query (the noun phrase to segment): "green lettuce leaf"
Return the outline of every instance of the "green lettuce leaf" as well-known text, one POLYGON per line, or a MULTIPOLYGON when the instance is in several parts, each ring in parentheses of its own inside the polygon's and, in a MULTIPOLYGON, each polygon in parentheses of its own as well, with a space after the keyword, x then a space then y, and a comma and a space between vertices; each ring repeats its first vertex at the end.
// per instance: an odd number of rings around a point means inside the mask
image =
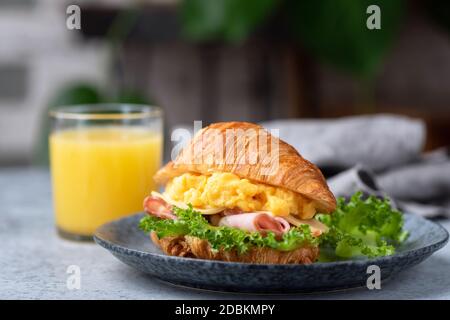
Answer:
POLYGON ((329 232, 322 237, 321 250, 321 260, 326 261, 339 259, 365 256, 368 257, 373 257, 389 255, 395 253, 395 246, 399 245, 407 238, 408 234, 403 228, 403 217, 400 212, 392 208, 388 200, 382 200, 373 196, 363 199, 362 194, 359 192, 352 196, 349 202, 345 202, 342 198, 338 199, 337 210, 330 215, 319 214, 316 218, 325 224, 330 228, 329 232))
POLYGON ((182 209, 175 207, 174 212, 179 218, 175 220, 161 219, 151 216, 146 216, 141 219, 139 226, 143 231, 147 232, 154 231, 159 237, 172 236, 188 235, 207 240, 213 250, 236 250, 240 253, 244 253, 250 248, 254 246, 261 247, 267 247, 282 251, 290 251, 307 244, 315 246, 319 244, 319 238, 312 236, 309 226, 305 225, 300 227, 291 228, 281 239, 277 239, 274 233, 270 232, 265 236, 257 232, 247 232, 240 229, 222 226, 218 227, 210 225, 206 219, 190 205, 188 209, 182 209))

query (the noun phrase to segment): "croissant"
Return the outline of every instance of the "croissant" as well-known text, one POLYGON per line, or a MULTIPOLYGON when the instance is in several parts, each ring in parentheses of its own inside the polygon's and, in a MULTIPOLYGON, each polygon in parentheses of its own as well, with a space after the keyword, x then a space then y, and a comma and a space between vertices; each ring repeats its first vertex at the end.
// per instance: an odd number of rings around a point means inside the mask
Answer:
POLYGON ((270 134, 263 128, 256 124, 245 122, 224 122, 213 124, 199 131, 194 137, 188 146, 183 149, 175 160, 170 162, 156 173, 154 180, 159 184, 163 185, 173 178, 187 172, 209 175, 213 172, 229 172, 253 181, 287 189, 300 194, 305 197, 313 200, 316 205, 317 211, 324 213, 332 212, 336 206, 336 199, 330 191, 322 174, 316 166, 304 158, 289 144, 270 134), (233 136, 226 131, 231 129, 235 131, 248 132, 252 130, 257 134, 242 134, 233 136), (247 146, 266 146, 267 147, 252 148, 253 154, 249 151, 247 146), (253 163, 249 163, 249 157, 253 157, 253 163), (277 145, 277 150, 269 148, 277 145), (261 135, 265 141, 261 142, 261 135))
MULTIPOLYGON (((175 178, 187 174, 210 177, 217 173, 232 173, 236 179, 246 179, 252 183, 286 190, 304 204, 304 199, 314 206, 314 210, 295 212, 302 219, 311 219, 316 212, 329 213, 335 209, 336 201, 319 169, 313 164, 306 160, 290 145, 269 133, 259 125, 245 122, 225 122, 213 124, 199 131, 185 148, 179 154, 175 160, 171 161, 157 172, 154 178, 160 186, 169 183, 175 178)), ((209 241, 188 234, 173 236, 158 237, 154 229, 151 229, 150 238, 166 254, 176 256, 249 263, 306 264, 316 261, 319 255, 319 248, 311 242, 304 243, 294 249, 286 251, 255 245, 244 253, 238 253, 235 249, 223 250, 212 250, 209 241)), ((298 220, 290 215, 281 217, 270 215, 261 211, 249 212, 242 212, 242 208, 229 207, 212 209, 218 211, 207 217, 210 224, 243 229, 252 232, 259 232, 264 235, 268 230, 281 237, 290 229, 290 223, 310 224, 312 234, 320 221, 314 220, 298 220)), ((169 198, 155 192, 143 201, 146 212, 161 219, 177 219, 172 210, 174 205, 178 207, 184 203, 171 203, 169 198)), ((197 208, 198 212, 206 213, 207 209, 197 208)), ((319 233, 326 232, 323 228, 319 233)), ((223 189, 218 192, 223 195, 223 189)))

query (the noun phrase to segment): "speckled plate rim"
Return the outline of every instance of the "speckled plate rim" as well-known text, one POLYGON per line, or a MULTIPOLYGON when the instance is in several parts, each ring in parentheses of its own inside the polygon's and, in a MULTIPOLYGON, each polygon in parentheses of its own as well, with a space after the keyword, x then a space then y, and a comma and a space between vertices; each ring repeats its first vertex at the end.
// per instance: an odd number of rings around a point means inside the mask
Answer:
MULTIPOLYGON (((213 263, 217 266, 221 266, 226 268, 232 266, 244 266, 249 269, 256 269, 261 270, 270 269, 275 267, 284 270, 301 269, 308 268, 323 269, 337 266, 356 265, 364 266, 368 264, 379 264, 388 259, 393 259, 405 257, 413 253, 420 254, 427 254, 432 247, 431 254, 445 246, 449 239, 449 233, 443 226, 436 222, 417 216, 410 214, 404 214, 409 219, 415 219, 425 221, 423 222, 433 224, 440 230, 441 234, 438 239, 425 245, 399 252, 392 255, 369 259, 360 259, 326 262, 317 262, 310 264, 262 264, 235 262, 231 262, 216 260, 209 260, 185 257, 171 256, 161 253, 156 253, 129 248, 120 244, 102 238, 101 234, 103 228, 107 228, 111 224, 116 224, 125 219, 132 219, 145 214, 138 213, 134 215, 112 221, 101 226, 97 229, 93 237, 96 243, 108 250, 115 253, 122 254, 130 254, 139 255, 139 257, 150 256, 157 259, 171 261, 176 261, 183 260, 190 263, 196 264, 213 263)), ((406 230, 412 234, 413 230, 406 230)))

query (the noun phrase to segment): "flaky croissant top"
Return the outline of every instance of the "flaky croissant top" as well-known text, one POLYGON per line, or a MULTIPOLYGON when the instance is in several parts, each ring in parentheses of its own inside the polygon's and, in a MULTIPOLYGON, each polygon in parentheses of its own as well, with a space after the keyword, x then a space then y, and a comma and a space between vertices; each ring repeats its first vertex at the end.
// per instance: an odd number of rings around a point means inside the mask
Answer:
POLYGON ((153 179, 159 184, 165 184, 171 179, 185 173, 196 173, 206 175, 216 172, 229 172, 253 181, 287 189, 300 194, 314 201, 319 212, 328 213, 334 210, 336 206, 336 200, 330 191, 322 174, 316 166, 304 158, 289 144, 273 136, 260 126, 256 124, 244 122, 225 122, 213 124, 200 130, 191 141, 179 154, 175 160, 171 161, 158 171, 153 179), (256 135, 250 134, 233 135, 229 132, 239 132, 256 132, 256 135), (271 152, 274 145, 278 145, 278 157, 274 156, 275 152, 271 152), (263 141, 259 134, 263 131, 263 141), (262 147, 265 141, 266 147, 262 147))

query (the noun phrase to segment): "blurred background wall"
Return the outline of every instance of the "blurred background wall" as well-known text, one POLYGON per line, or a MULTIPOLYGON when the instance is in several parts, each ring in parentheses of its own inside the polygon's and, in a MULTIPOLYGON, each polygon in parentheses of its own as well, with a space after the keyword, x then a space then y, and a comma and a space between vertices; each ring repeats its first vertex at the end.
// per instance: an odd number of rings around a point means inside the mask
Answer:
POLYGON ((75 33, 68 32, 65 23, 66 16, 64 7, 60 1, 44 0, 0 0, 0 164, 18 164, 29 163, 32 159, 34 147, 38 140, 41 129, 41 120, 45 113, 50 99, 65 83, 81 80, 85 81, 104 82, 105 76, 105 46, 100 42, 81 42, 75 33))
POLYGON ((59 104, 110 101, 154 103, 163 107, 166 115, 166 130, 201 119, 205 123, 231 120, 260 121, 278 118, 327 118, 358 114, 397 113, 425 119, 428 132, 427 149, 450 145, 450 7, 446 1, 359 1, 297 1, 255 0, 243 1, 225 0, 70 1, 32 0, 0 0, 0 165, 14 165, 46 162, 41 159, 46 132, 44 119, 48 109, 59 104), (372 2, 382 6, 382 30, 374 36, 368 30, 358 31, 368 16, 363 10, 372 2), (81 31, 66 29, 66 9, 69 4, 78 4, 81 8, 81 31), (352 26, 351 19, 345 16, 354 10, 360 14, 352 26), (335 15, 341 15, 334 25, 326 23, 335 15))

